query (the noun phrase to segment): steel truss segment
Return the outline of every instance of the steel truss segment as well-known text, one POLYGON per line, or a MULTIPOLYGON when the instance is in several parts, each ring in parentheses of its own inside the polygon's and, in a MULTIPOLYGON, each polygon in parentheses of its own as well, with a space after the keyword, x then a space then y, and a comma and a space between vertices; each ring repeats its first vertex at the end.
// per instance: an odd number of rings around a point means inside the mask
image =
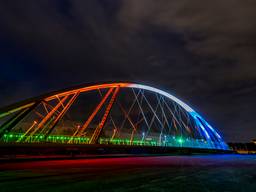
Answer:
POLYGON ((167 125, 168 129, 168 134, 172 133, 171 132, 171 127, 167 118, 165 112, 163 104, 164 101, 162 100, 164 99, 163 96, 160 95, 159 98, 160 100, 161 98, 162 102, 160 102, 160 105, 164 120, 164 121, 167 125))
POLYGON ((146 137, 149 135, 149 132, 152 127, 153 124, 156 118, 157 120, 158 120, 161 126, 161 131, 163 127, 163 125, 160 119, 159 118, 157 119, 158 115, 157 117, 156 112, 157 111, 160 105, 160 101, 158 99, 158 102, 154 111, 153 107, 148 103, 150 102, 146 103, 151 106, 150 108, 153 114, 153 118, 152 116, 149 126, 149 129, 147 130, 146 137))
MULTIPOLYGON (((62 107, 64 108, 65 107, 61 100, 60 99, 60 98, 57 94, 56 96, 57 100, 60 102, 62 107)), ((74 94, 76 94, 75 92, 74 94)), ((72 95, 72 94, 71 93, 71 95, 72 95)))
MULTIPOLYGON (((53 107, 48 101, 44 100, 41 102, 46 106, 46 110, 47 108, 47 105, 52 111, 54 109, 54 105, 53 107)), ((60 112, 57 108, 56 113, 60 113, 60 112)), ((50 112, 47 110, 46 111, 47 114, 50 112), (48 111, 48 112, 47 113, 47 111, 48 111)))
MULTIPOLYGON (((142 115, 143 115, 143 118, 149 130, 149 124, 144 112, 141 105, 140 100, 139 102, 138 97, 135 92, 133 88, 132 91, 133 89, 133 93, 135 97, 135 99, 138 105, 142 115)), ((143 100, 143 96, 141 96, 141 103, 143 100)), ((138 91, 143 93, 143 91, 140 90, 138 91)))
POLYGON ((151 105, 144 94, 143 95, 144 99, 148 105, 153 114, 158 121, 162 128, 163 125, 160 119, 159 118, 151 105))
POLYGON ((43 103, 43 106, 47 114, 49 113, 49 110, 48 110, 45 102, 41 102, 43 103))
MULTIPOLYGON (((154 92, 159 93, 159 94, 164 96, 170 99, 179 105, 183 108, 193 117, 195 121, 197 121, 196 118, 196 116, 199 116, 193 109, 179 99, 170 94, 166 92, 149 86, 137 84, 130 84, 129 87, 138 88, 151 91, 154 92)), ((204 135, 207 139, 208 140, 210 139, 208 134, 204 127, 201 127, 204 125, 200 126, 204 133, 204 135)), ((197 122, 199 125, 200 123, 197 122)))
POLYGON ((79 91, 73 95, 70 99, 66 105, 63 105, 63 109, 62 110, 54 120, 52 125, 49 129, 47 133, 45 135, 46 138, 52 131, 57 124, 60 120, 65 114, 69 109, 73 103, 74 103, 78 96, 79 96, 80 92, 79 91))
POLYGON ((190 115, 186 112, 185 112, 182 110, 181 110, 183 114, 186 118, 186 126, 188 131, 192 134, 192 128, 191 124, 190 115))
POLYGON ((25 109, 31 107, 35 104, 37 103, 35 102, 31 102, 31 103, 24 105, 18 107, 7 111, 8 112, 1 112, 0 114, 0 118, 2 118, 8 115, 10 115, 23 109, 25 109))
POLYGON ((34 112, 36 115, 42 119, 45 117, 39 112, 35 110, 34 111, 34 112))
POLYGON ((130 144, 132 144, 134 133, 135 133, 137 128, 136 127, 132 121, 129 115, 125 110, 121 104, 119 102, 118 104, 122 112, 124 113, 125 117, 129 122, 132 126, 133 129, 132 132, 130 140, 130 144))
MULTIPOLYGON (((147 137, 149 132, 151 128, 151 122, 153 118, 155 118, 154 114, 150 122, 150 124, 148 121, 145 114, 143 109, 142 106, 143 99, 144 97, 143 98, 144 94, 144 90, 141 90, 140 88, 141 96, 141 101, 138 100, 138 97, 135 98, 139 107, 141 113, 143 117, 143 119, 147 126, 147 129, 146 134, 144 134, 142 138, 142 143, 146 137, 147 137)), ((133 90, 134 95, 135 95, 135 91, 133 90)))
POLYGON ((91 144, 93 143, 97 143, 99 137, 104 126, 110 112, 113 105, 115 101, 120 88, 121 87, 116 87, 109 102, 104 114, 101 121, 97 127, 96 128, 91 138, 90 139, 89 143, 91 144))
POLYGON ((173 122, 175 123, 176 130, 177 129, 176 122, 177 122, 180 127, 181 127, 181 126, 175 115, 171 109, 168 104, 165 100, 164 98, 163 101, 168 110, 171 114, 173 118, 173 122))
POLYGON ((165 113, 163 105, 162 106, 163 101, 163 97, 161 95, 159 96, 159 100, 161 100, 162 102, 160 102, 160 107, 165 121, 169 129, 170 127, 170 126, 165 113))
MULTIPOLYGON (((113 134, 111 138, 111 140, 113 140, 115 136, 117 131, 118 131, 117 127, 113 119, 111 114, 109 114, 109 116, 110 120, 113 125, 114 129, 113 130, 113 134)), ((102 91, 101 93, 100 89, 98 89, 99 95, 100 93, 101 98, 103 98, 102 91)))
POLYGON ((65 102, 65 101, 68 97, 70 95, 68 95, 64 96, 61 100, 62 101, 58 103, 42 120, 37 126, 34 130, 29 136, 32 136, 45 125, 45 124, 54 114, 62 104, 60 103, 63 102, 61 103, 65 102))
POLYGON ((27 136, 29 133, 30 132, 33 130, 37 123, 37 121, 33 121, 32 125, 31 125, 27 131, 15 142, 21 142, 25 136, 27 136))
POLYGON ((105 102, 112 92, 113 92, 114 88, 110 88, 106 94, 102 99, 101 101, 97 106, 93 112, 86 121, 80 129, 76 129, 78 130, 73 134, 73 138, 75 136, 81 136, 87 128, 88 126, 94 118, 98 112, 102 107, 105 102))
POLYGON ((164 119, 164 115, 165 115, 161 107, 161 99, 160 101, 159 96, 160 95, 156 94, 157 99, 159 102, 160 107, 162 114, 161 112, 162 116, 162 126, 161 131, 159 137, 159 143, 161 146, 162 142, 162 136, 164 129, 165 122, 164 119))
MULTIPOLYGON (((59 97, 68 94, 73 94, 78 91, 82 92, 80 93, 85 92, 100 89, 113 88, 118 87, 122 88, 123 87, 127 87, 146 90, 153 92, 158 93, 161 95, 165 96, 170 99, 174 101, 183 107, 186 111, 190 112, 194 112, 194 110, 182 101, 176 97, 166 92, 156 88, 144 85, 132 83, 126 83, 122 82, 120 83, 111 83, 95 85, 84 87, 68 91, 64 91, 64 92, 58 94, 59 97)), ((47 101, 50 100, 54 99, 55 96, 50 96, 46 98, 47 101)))
MULTIPOLYGON (((132 83, 108 83, 104 84, 101 84, 89 86, 71 90, 62 92, 63 93, 56 94, 60 97, 67 94, 73 94, 78 91, 80 91, 80 93, 96 90, 101 89, 105 89, 114 88, 121 87, 119 88, 130 87, 128 86, 132 83)), ((50 96, 45 99, 48 101, 54 99, 55 96, 50 96)))
POLYGON ((13 116, 13 117, 3 124, 0 128, 0 138, 6 133, 10 131, 14 128, 17 123, 18 123, 28 115, 38 104, 39 103, 33 103, 35 104, 29 107, 25 108, 24 108, 18 111, 18 113, 13 116))
POLYGON ((183 132, 184 128, 187 132, 191 133, 190 130, 188 130, 187 126, 184 122, 182 118, 182 113, 183 115, 182 111, 183 112, 179 105, 178 105, 174 103, 175 107, 175 110, 174 115, 176 113, 179 119, 181 127, 180 126, 181 130, 181 134, 183 134, 183 132))
MULTIPOLYGON (((159 105, 160 107, 160 101, 157 97, 157 102, 158 100, 157 105, 155 111, 146 97, 144 93, 143 92, 142 96, 146 102, 150 109, 153 114, 153 116, 151 120, 149 125, 149 129, 148 129, 146 134, 144 138, 143 136, 143 139, 147 137, 152 126, 154 122, 155 118, 156 118, 161 126, 161 133, 164 127, 163 124, 156 113, 156 110, 157 112, 159 105)), ((160 132, 160 136, 161 138, 161 134, 160 132)))
POLYGON ((58 111, 59 107, 63 105, 63 102, 65 102, 69 95, 65 95, 67 96, 64 96, 56 106, 48 113, 45 117, 38 125, 38 129, 40 129, 45 123, 49 118, 51 118, 52 115, 57 111, 58 111))
POLYGON ((115 138, 117 131, 116 127, 113 131, 113 133, 111 137, 111 141, 115 138))
MULTIPOLYGON (((137 94, 136 96, 135 94, 135 98, 129 108, 128 112, 125 113, 128 115, 125 115, 124 119, 121 124, 120 128, 120 132, 123 127, 127 119, 127 116, 129 116, 131 111, 132 111, 133 108, 136 103, 136 97, 137 99, 140 93, 140 90, 137 94)), ((118 103, 119 107, 120 107, 119 101, 118 103)))
MULTIPOLYGON (((150 128, 151 128, 155 120, 155 118, 159 117, 156 115, 156 113, 160 105, 160 101, 158 99, 158 102, 154 111, 153 107, 149 109, 152 109, 153 115, 153 116, 150 123, 150 128)), ((159 123, 160 121, 162 125, 162 123, 159 118, 159 123)))

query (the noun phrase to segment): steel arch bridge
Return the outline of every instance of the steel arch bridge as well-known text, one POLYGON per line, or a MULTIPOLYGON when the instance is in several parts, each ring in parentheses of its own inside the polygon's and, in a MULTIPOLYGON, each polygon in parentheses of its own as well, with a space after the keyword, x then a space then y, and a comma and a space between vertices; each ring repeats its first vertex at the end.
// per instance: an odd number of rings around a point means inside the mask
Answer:
POLYGON ((176 97, 164 91, 150 86, 135 83, 117 82, 115 83, 107 83, 92 85, 85 85, 51 93, 11 105, 0 110, 0 142, 13 144, 20 143, 44 143, 79 144, 98 144, 121 145, 150 146, 157 146, 178 147, 227 150, 229 148, 218 132, 202 118, 199 114, 186 104, 176 97))

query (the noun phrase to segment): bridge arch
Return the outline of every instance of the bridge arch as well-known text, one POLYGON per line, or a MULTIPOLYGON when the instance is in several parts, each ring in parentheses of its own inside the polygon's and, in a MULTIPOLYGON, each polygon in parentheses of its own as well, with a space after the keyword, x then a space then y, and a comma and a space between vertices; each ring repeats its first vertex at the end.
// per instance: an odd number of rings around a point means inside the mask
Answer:
POLYGON ((220 135, 207 121, 188 105, 175 96, 164 91, 150 86, 135 83, 118 82, 114 83, 105 83, 93 85, 79 86, 64 90, 54 92, 9 106, 0 110, 0 118, 8 120, 2 122, 0 129, 0 136, 3 141, 8 142, 8 140, 19 142, 38 142, 58 140, 57 138, 65 138, 64 143, 73 143, 82 140, 84 144, 103 143, 114 144, 147 145, 200 148, 223 149, 228 148, 220 135), (101 100, 90 114, 83 124, 78 126, 71 135, 52 135, 53 131, 69 109, 82 93, 90 92, 99 91, 101 95, 101 100), (126 120, 130 124, 132 131, 129 137, 129 142, 125 139, 117 138, 118 127, 113 127, 113 134, 107 138, 101 138, 102 132, 107 121, 111 121, 114 126, 114 119, 111 115, 111 111, 116 102, 121 113, 123 113, 126 120), (121 103, 116 101, 119 91, 127 88, 132 90, 134 99, 129 109, 125 110, 121 103), (34 120, 27 128, 22 128, 23 132, 13 132, 14 128, 23 121, 26 117, 35 111, 40 117, 40 112, 44 107, 45 114, 41 114, 40 121, 34 120), (89 138, 83 134, 89 128, 93 121, 103 108, 104 109, 99 120, 89 138), (141 117, 141 122, 138 126, 130 116, 131 109, 137 104, 137 116, 141 117), (144 93, 146 91, 156 96, 155 106, 152 106, 151 103, 144 93), (138 131, 140 126, 147 127, 147 131, 142 131, 140 140, 135 140, 135 135, 138 131), (159 128, 159 136, 154 136, 157 134, 153 132, 151 137, 148 137, 150 130, 154 126, 159 128), (147 112, 145 112, 142 105, 143 101, 147 107, 147 112), (14 139, 10 139, 10 137, 18 137, 14 139), (41 109, 37 109, 40 105, 41 109), (172 131, 176 129, 175 133, 172 131), (184 132, 186 135, 184 138, 184 132), (153 141, 146 139, 152 139, 153 141), (5 117, 10 116, 10 118, 5 117))

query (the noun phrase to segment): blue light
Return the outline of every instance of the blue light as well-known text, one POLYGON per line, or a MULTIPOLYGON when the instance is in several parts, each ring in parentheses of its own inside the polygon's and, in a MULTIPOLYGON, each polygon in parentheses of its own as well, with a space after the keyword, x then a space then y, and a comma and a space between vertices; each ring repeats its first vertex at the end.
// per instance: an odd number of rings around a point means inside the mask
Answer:
POLYGON ((203 132, 203 133, 207 139, 208 140, 212 140, 210 136, 211 133, 211 136, 216 136, 219 143, 220 144, 225 148, 227 146, 221 137, 215 129, 208 123, 195 111, 189 106, 185 103, 176 97, 166 92, 153 87, 148 86, 139 84, 129 84, 128 88, 129 87, 142 89, 150 91, 155 92, 168 98, 172 100, 178 104, 186 110, 192 117, 195 121, 196 124, 200 127, 203 132))

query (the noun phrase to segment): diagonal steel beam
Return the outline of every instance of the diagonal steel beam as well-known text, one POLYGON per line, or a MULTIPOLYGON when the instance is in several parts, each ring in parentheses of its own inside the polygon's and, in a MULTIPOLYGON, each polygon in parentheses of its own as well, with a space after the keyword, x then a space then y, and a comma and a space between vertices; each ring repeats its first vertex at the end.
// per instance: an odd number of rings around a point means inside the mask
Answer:
POLYGON ((86 129, 91 122, 94 118, 105 102, 111 93, 113 92, 114 88, 110 88, 104 97, 93 112, 86 121, 80 129, 77 129, 77 130, 73 135, 72 137, 77 136, 81 136, 82 134, 86 129))
MULTIPOLYGON (((136 103, 136 99, 137 99, 140 93, 140 90, 137 94, 137 96, 134 92, 135 96, 135 99, 131 105, 127 113, 129 117, 131 111, 132 111, 133 108, 136 103)), ((124 119, 122 122, 121 126, 120 127, 120 131, 122 129, 127 119, 126 115, 124 119)))
POLYGON ((46 105, 48 105, 44 102, 43 101, 43 106, 47 114, 49 113, 49 110, 48 110, 46 105))
POLYGON ((38 104, 37 102, 32 102, 30 103, 25 105, 12 109, 5 112, 4 110, 4 112, 0 111, 0 118, 2 118, 8 115, 12 115, 11 114, 21 110, 24 109, 32 107, 33 105, 37 103, 38 104))
MULTIPOLYGON (((160 100, 159 99, 157 105, 155 109, 153 109, 153 107, 152 107, 153 110, 152 112, 153 112, 153 116, 150 123, 150 129, 152 126, 154 122, 156 117, 157 117, 156 113, 160 105, 160 100)), ((160 119, 159 120, 160 120, 160 119)), ((160 121, 161 122, 161 121, 160 121)), ((162 124, 162 123, 161 124, 162 124)))
POLYGON ((119 102, 118 104, 121 110, 124 114, 126 118, 132 126, 133 128, 130 140, 130 144, 132 144, 133 140, 134 134, 135 133, 137 129, 133 122, 132 121, 129 115, 125 110, 121 104, 119 102))
MULTIPOLYGON (((144 120, 149 130, 149 123, 142 108, 140 101, 138 100, 138 96, 135 95, 135 93, 134 89, 132 89, 134 94, 135 98, 140 110, 144 120)), ((141 96, 141 103, 143 100, 143 96, 141 96)), ((142 92, 141 89, 140 92, 142 92)))
POLYGON ((101 121, 97 127, 96 128, 89 142, 90 144, 94 144, 97 143, 99 137, 101 133, 106 121, 111 110, 115 100, 116 100, 117 95, 119 91, 120 87, 118 87, 120 86, 116 87, 112 96, 106 109, 101 121))
POLYGON ((163 103, 163 96, 160 95, 159 101, 160 99, 162 102, 160 102, 160 106, 164 120, 166 121, 163 121, 167 124, 168 128, 168 133, 170 133, 170 130, 171 128, 166 115, 165 112, 163 104, 162 106, 163 103))
POLYGON ((33 121, 32 125, 31 125, 27 131, 15 142, 21 142, 26 135, 28 135, 28 133, 32 131, 32 129, 36 126, 37 122, 38 121, 33 121))
POLYGON ((71 99, 70 99, 66 105, 63 105, 63 107, 64 107, 60 113, 53 122, 52 126, 50 127, 48 131, 45 135, 46 138, 53 130, 59 121, 65 114, 74 102, 79 95, 80 93, 79 91, 73 95, 71 99))
POLYGON ((164 103, 168 110, 171 114, 174 120, 173 122, 175 123, 175 127, 177 128, 176 123, 177 122, 180 127, 181 127, 180 123, 177 119, 175 115, 172 111, 169 106, 163 98, 164 103))
POLYGON ((13 117, 2 125, 0 128, 0 138, 7 132, 8 132, 18 123, 28 115, 32 110, 36 108, 36 106, 40 103, 38 102, 36 103, 35 103, 31 106, 27 108, 25 108, 20 111, 13 117))
POLYGON ((163 125, 161 121, 157 115, 153 108, 143 93, 143 96, 150 109, 157 120, 161 126, 162 128, 163 125))
POLYGON ((70 95, 68 95, 64 96, 61 100, 63 102, 60 102, 50 111, 38 125, 34 131, 29 135, 32 136, 45 125, 45 124, 52 116, 58 109, 62 104, 68 97, 70 95))
MULTIPOLYGON (((111 121, 114 127, 113 134, 111 138, 111 140, 113 140, 115 136, 117 131, 118 131, 117 127, 113 119, 111 114, 109 114, 110 121, 111 121)), ((103 98, 102 91, 101 93, 100 89, 98 89, 99 95, 100 93, 101 98, 103 98)))
MULTIPOLYGON (((60 102, 63 108, 65 107, 64 104, 60 99, 58 95, 56 95, 57 100, 60 102)), ((76 94, 75 92, 74 94, 76 94)))
MULTIPOLYGON (((48 102, 50 101, 43 100, 42 103, 46 105, 44 106, 48 106, 51 110, 55 108, 48 102)), ((60 111, 58 110, 56 110, 56 113, 60 113, 60 111)), ((49 112, 47 109, 46 111, 47 115, 49 112), (48 111, 48 112, 47 113, 47 111, 48 111)))

